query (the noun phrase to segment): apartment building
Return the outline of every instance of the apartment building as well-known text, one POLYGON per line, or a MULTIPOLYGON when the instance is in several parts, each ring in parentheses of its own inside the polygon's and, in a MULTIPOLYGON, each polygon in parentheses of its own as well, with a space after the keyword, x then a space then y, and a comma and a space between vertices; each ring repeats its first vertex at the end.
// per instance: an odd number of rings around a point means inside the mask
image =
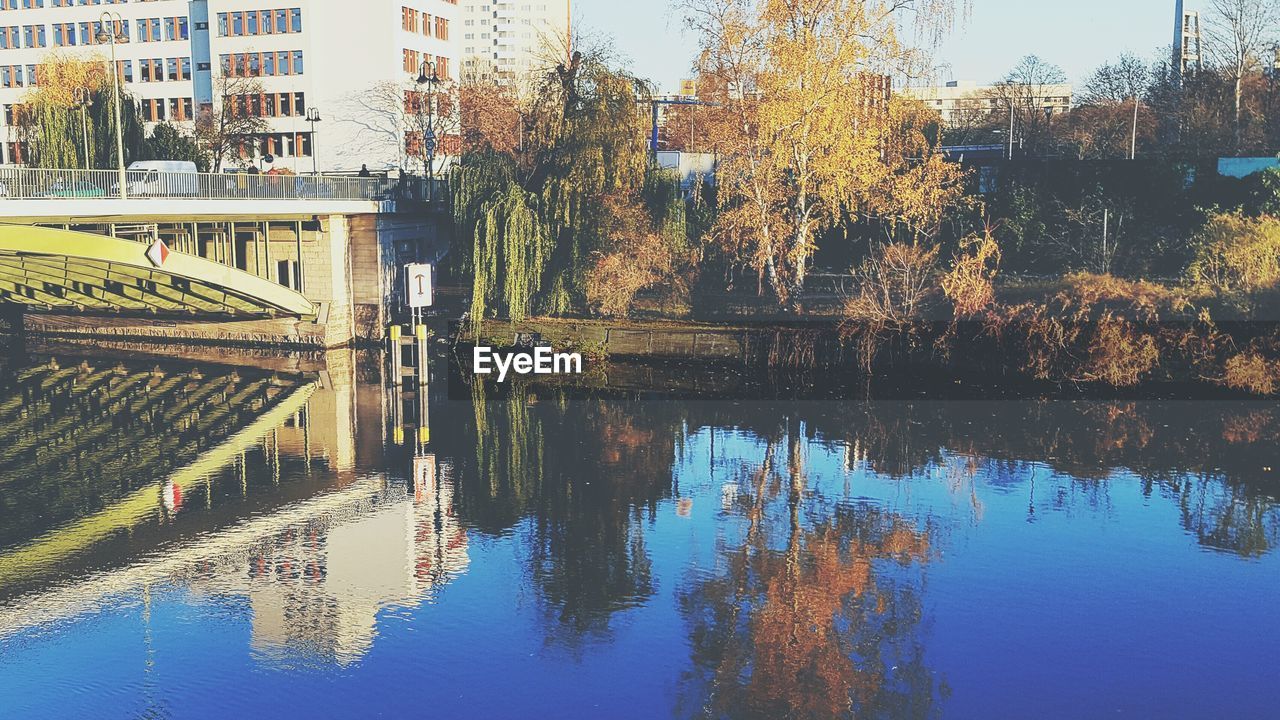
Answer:
POLYGON ((571 0, 462 0, 462 51, 464 70, 482 77, 493 77, 521 84, 528 82, 530 75, 553 67, 564 53, 571 30, 571 0))
POLYGON ((39 66, 51 52, 104 60, 112 50, 96 41, 103 11, 120 14, 118 33, 128 40, 116 46, 117 70, 128 91, 138 98, 146 123, 169 121, 192 127, 197 113, 231 102, 264 119, 267 129, 230 163, 287 168, 297 172, 358 170, 364 164, 377 171, 408 166, 406 122, 390 98, 411 92, 422 69, 429 66, 446 83, 455 77, 460 64, 458 0, 165 0, 0 0, 0 102, 5 108, 3 163, 20 163, 24 154, 11 123, 12 110, 39 81, 39 66), (308 112, 319 113, 319 123, 308 121, 308 112))

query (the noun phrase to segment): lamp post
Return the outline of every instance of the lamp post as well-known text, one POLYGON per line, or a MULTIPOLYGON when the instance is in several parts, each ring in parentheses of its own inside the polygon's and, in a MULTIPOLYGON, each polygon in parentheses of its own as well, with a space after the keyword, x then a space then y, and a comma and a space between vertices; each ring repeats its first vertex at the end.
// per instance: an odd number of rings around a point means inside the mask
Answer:
POLYGON ((319 110, 315 108, 309 108, 306 113, 305 120, 310 123, 311 133, 311 149, 313 161, 313 175, 318 175, 318 147, 315 128, 316 124, 322 121, 319 110))
POLYGON ((82 129, 82 136, 84 155, 84 165, 86 170, 92 169, 92 160, 89 142, 87 118, 87 108, 92 104, 91 95, 88 88, 78 88, 73 89, 73 100, 76 107, 80 110, 82 129))
POLYGON ((127 185, 124 156, 123 133, 121 114, 120 80, 117 68, 116 53, 116 44, 125 42, 129 39, 118 33, 123 26, 123 20, 119 13, 103 12, 100 21, 101 27, 96 37, 100 44, 110 43, 111 47, 110 63, 108 67, 108 73, 112 79, 113 86, 114 110, 119 180, 119 193, 121 199, 127 199, 127 185))
MULTIPOLYGON (((428 62, 422 69, 416 83, 420 88, 425 86, 428 118, 422 140, 426 163, 426 169, 429 181, 434 181, 434 165, 437 140, 434 128, 434 96, 440 80, 437 74, 436 64, 428 62), (430 76, 426 73, 430 69, 430 76)), ((432 182, 429 182, 429 187, 433 191, 431 187, 432 182)))
POLYGON ((1139 106, 1140 100, 1136 91, 1133 100, 1134 105, 1133 110, 1133 118, 1131 136, 1130 161, 1136 160, 1136 152, 1137 130, 1139 115, 1139 106))

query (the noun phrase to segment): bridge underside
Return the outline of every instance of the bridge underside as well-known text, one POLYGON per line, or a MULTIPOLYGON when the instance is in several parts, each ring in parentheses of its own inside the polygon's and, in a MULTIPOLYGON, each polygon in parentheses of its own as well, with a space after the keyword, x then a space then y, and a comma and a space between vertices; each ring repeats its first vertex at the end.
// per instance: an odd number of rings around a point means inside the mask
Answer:
POLYGON ((210 260, 170 250, 159 265, 148 258, 148 245, 135 241, 58 229, 18 225, 0 225, 0 303, 12 303, 44 309, 246 317, 311 317, 318 309, 299 292, 263 278, 210 260))

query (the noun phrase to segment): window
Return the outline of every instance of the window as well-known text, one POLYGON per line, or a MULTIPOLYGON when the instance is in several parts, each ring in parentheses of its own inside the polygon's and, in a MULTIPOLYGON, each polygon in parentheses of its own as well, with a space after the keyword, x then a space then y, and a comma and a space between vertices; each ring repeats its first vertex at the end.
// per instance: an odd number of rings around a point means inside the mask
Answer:
POLYGON ((435 37, 441 40, 449 40, 449 22, 447 18, 437 16, 435 20, 435 37))
POLYGON ((403 52, 403 70, 410 75, 418 73, 418 65, 417 52, 406 48, 403 52))
POLYGON ((418 30, 418 25, 420 13, 415 9, 407 7, 402 7, 402 27, 404 31, 416 33, 418 30))

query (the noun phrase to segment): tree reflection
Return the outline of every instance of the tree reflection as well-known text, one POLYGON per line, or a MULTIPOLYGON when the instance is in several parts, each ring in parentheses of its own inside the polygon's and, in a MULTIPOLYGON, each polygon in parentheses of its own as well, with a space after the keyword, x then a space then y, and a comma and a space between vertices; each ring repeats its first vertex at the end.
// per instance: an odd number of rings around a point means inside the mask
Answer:
POLYGON ((529 572, 544 604, 568 640, 606 631, 613 612, 641 603, 654 592, 650 560, 641 523, 654 515, 658 501, 670 496, 675 445, 680 426, 679 408, 670 405, 631 403, 597 397, 568 397, 560 390, 538 394, 527 388, 513 388, 501 396, 477 384, 472 396, 475 421, 475 461, 464 469, 459 510, 468 523, 489 533, 521 532, 529 550, 529 572))
POLYGON ((800 434, 790 432, 768 440, 762 465, 738 484, 737 504, 748 523, 741 543, 723 542, 719 550, 724 570, 710 579, 695 581, 680 597, 693 643, 694 670, 690 695, 699 699, 699 715, 718 718, 836 718, 890 714, 894 717, 926 717, 932 706, 935 684, 923 665, 917 634, 921 614, 916 573, 930 554, 930 533, 895 515, 870 505, 821 505, 810 491, 800 434), (773 467, 777 447, 786 442, 786 467, 780 472, 773 467))

